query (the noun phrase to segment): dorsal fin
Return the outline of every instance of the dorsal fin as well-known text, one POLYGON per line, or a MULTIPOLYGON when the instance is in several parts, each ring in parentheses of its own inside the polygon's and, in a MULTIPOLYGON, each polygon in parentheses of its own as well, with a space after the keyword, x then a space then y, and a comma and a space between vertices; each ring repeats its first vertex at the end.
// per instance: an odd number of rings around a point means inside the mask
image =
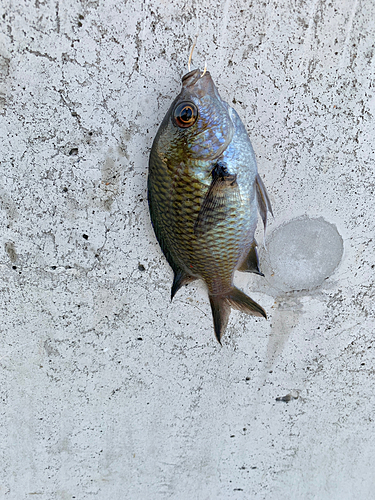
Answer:
POLYGON ((196 278, 187 274, 183 271, 180 269, 176 267, 175 269, 174 267, 174 278, 171 290, 171 299, 172 301, 174 297, 178 290, 184 285, 189 283, 194 280, 198 278, 196 278))

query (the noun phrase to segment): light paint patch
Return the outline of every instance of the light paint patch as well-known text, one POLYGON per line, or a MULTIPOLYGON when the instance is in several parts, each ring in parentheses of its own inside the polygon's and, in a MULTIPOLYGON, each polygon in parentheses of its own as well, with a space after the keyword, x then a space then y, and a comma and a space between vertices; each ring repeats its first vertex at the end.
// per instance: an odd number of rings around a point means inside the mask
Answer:
POLYGON ((343 253, 343 241, 335 226, 321 218, 312 219, 304 217, 290 221, 276 229, 269 237, 267 246, 268 252, 261 257, 262 269, 267 278, 268 284, 280 291, 286 292, 302 290, 310 290, 319 286, 331 275, 340 263, 343 253))

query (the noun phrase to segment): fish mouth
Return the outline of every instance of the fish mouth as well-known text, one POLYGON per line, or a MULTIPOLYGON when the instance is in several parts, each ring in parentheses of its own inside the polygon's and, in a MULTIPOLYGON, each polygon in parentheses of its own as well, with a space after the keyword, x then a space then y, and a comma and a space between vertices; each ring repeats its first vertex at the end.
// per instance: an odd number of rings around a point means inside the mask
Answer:
POLYGON ((208 76, 210 80, 211 78, 209 71, 202 72, 200 69, 195 69, 186 74, 182 77, 182 83, 184 87, 189 87, 195 85, 200 79, 205 77, 208 76))
POLYGON ((221 103, 222 101, 216 87, 208 70, 203 71, 203 73, 200 69, 196 69, 186 74, 182 77, 182 91, 183 95, 185 92, 200 99, 207 95, 217 98, 221 103))

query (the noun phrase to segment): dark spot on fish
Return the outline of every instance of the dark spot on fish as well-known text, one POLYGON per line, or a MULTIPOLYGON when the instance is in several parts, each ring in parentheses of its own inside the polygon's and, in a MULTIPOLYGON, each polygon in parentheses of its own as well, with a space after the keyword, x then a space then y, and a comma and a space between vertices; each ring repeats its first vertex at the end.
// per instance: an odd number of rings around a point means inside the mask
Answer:
MULTIPOLYGON (((77 155, 78 155, 78 148, 72 148, 69 153, 70 156, 77 155)), ((74 115, 72 112, 72 116, 77 116, 76 115, 76 114, 74 115)))
POLYGON ((215 177, 221 177, 223 178, 227 176, 228 174, 228 170, 226 165, 225 162, 219 160, 219 161, 216 162, 212 171, 212 176, 215 177))
POLYGON ((139 263, 138 266, 139 271, 143 272, 144 270, 145 272, 145 268, 143 264, 139 263))
POLYGON ((213 168, 212 173, 213 180, 220 179, 220 180, 224 180, 231 185, 235 183, 237 176, 236 174, 230 174, 226 165, 225 162, 218 160, 220 161, 217 161, 213 168))
POLYGON ((15 266, 12 266, 12 269, 15 270, 17 269, 17 266, 13 265, 15 266))
POLYGON ((87 234, 83 234, 82 237, 86 240, 88 240, 89 236, 87 234))
POLYGON ((142 337, 138 337, 137 339, 138 341, 142 341, 144 339, 142 337))
POLYGON ((51 266, 51 267, 52 270, 56 270, 57 267, 55 266, 51 266))
POLYGON ((63 192, 67 192, 68 190, 67 186, 66 188, 65 186, 63 189, 63 192))

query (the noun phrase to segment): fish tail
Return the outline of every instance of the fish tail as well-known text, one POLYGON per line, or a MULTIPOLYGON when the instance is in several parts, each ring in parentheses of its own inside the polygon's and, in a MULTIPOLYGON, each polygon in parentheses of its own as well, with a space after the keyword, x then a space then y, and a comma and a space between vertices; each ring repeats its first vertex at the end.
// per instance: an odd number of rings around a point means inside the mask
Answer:
POLYGON ((213 318, 215 335, 221 346, 221 338, 227 326, 229 318, 231 308, 227 300, 226 296, 213 295, 209 295, 213 318))
POLYGON ((235 287, 233 287, 228 293, 221 295, 209 295, 210 302, 213 316, 215 335, 219 343, 221 344, 221 338, 227 326, 231 309, 233 308, 252 315, 267 318, 266 313, 262 307, 244 293, 235 287))

